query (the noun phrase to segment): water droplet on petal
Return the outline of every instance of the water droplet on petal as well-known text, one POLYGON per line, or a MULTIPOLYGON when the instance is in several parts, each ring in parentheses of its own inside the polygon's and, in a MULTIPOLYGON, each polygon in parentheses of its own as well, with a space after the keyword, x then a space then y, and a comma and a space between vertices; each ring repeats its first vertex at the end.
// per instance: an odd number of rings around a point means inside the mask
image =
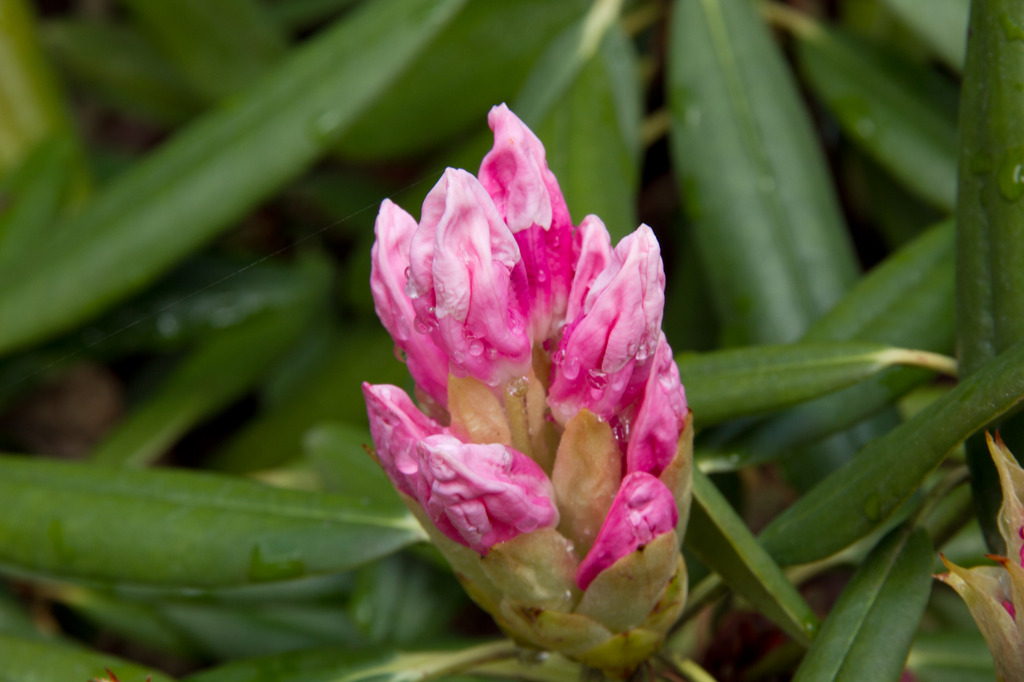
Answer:
POLYGON ((498 352, 492 345, 486 349, 486 355, 489 360, 495 360, 498 356, 498 352))
POLYGON ((571 380, 569 381, 576 379, 580 371, 580 359, 576 356, 572 356, 561 366, 561 370, 566 379, 571 380))
POLYGON ((407 360, 407 355, 405 351, 396 343, 393 350, 394 355, 399 362, 405 363, 407 360))
POLYGON ((470 344, 468 350, 469 355, 475 357, 480 357, 484 352, 485 348, 484 343, 478 340, 473 340, 470 344))

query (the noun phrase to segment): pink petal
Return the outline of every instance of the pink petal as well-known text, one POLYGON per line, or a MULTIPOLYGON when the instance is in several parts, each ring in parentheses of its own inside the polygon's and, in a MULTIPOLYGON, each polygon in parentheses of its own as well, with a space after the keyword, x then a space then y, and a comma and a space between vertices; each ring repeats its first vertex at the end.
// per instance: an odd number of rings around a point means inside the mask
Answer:
POLYGON ((596 277, 584 300, 582 312, 565 327, 559 349, 553 358, 554 373, 548 401, 556 418, 563 423, 582 408, 589 409, 603 419, 609 419, 624 409, 639 396, 646 381, 659 339, 664 303, 664 272, 658 243, 649 227, 642 225, 637 231, 623 239, 615 249, 609 266, 596 277))
POLYGON ((591 550, 580 564, 576 577, 577 585, 584 591, 600 573, 620 559, 627 556, 662 534, 674 530, 678 517, 678 512, 671 492, 660 480, 644 472, 633 472, 625 477, 591 550))
POLYGON ((493 386, 528 373, 531 359, 531 342, 526 326, 526 305, 517 293, 526 291, 523 282, 512 281, 524 278, 519 250, 514 238, 498 214, 489 196, 475 177, 465 171, 449 169, 424 201, 423 217, 410 245, 410 276, 407 288, 418 316, 431 331, 431 337, 448 355, 452 372, 473 377, 493 386))
POLYGON ((607 269, 613 257, 610 236, 605 226, 599 217, 592 215, 587 215, 574 234, 573 250, 575 267, 566 310, 566 320, 571 321, 576 319, 582 314, 586 297, 599 274, 607 269))
POLYGON ((514 233, 523 258, 529 291, 530 323, 535 340, 546 339, 557 331, 555 321, 563 318, 572 272, 572 229, 571 218, 554 174, 548 169, 543 144, 524 123, 503 104, 492 108, 487 120, 494 133, 494 146, 482 161, 479 178, 510 230, 514 233))
POLYGON ((364 382, 362 386, 370 424, 371 433, 380 464, 398 490, 421 502, 426 491, 426 484, 419 472, 419 459, 415 445, 425 437, 445 432, 441 426, 421 412, 403 390, 393 385, 373 385, 364 382))
POLYGON ((418 443, 417 449, 422 475, 428 487, 423 507, 440 531, 453 540, 469 547, 483 555, 494 545, 539 528, 552 527, 558 523, 558 512, 554 503, 551 483, 538 465, 523 453, 504 445, 463 443, 452 435, 443 434, 428 437, 418 443))
POLYGON ((629 431, 626 459, 628 472, 642 471, 658 477, 675 455, 688 409, 684 390, 670 346, 662 332, 639 407, 629 431))
POLYGON ((418 226, 412 216, 386 198, 382 203, 375 225, 376 239, 371 251, 372 266, 370 283, 377 315, 400 349, 405 353, 407 366, 416 384, 441 406, 446 404, 448 365, 447 356, 427 335, 428 328, 421 322, 417 322, 412 302, 405 291, 409 261, 410 242, 418 226))

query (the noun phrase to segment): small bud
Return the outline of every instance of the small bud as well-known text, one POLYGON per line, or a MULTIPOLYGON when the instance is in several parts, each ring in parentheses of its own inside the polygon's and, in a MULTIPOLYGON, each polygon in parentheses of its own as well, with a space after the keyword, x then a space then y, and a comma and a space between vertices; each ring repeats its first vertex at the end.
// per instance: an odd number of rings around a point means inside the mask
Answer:
POLYGON ((416 449, 417 443, 428 436, 440 433, 444 430, 434 421, 418 410, 409 397, 402 389, 391 385, 372 385, 364 382, 362 386, 367 408, 371 433, 380 465, 399 491, 416 500, 420 500, 425 491, 423 479, 419 474, 419 459, 416 449))
POLYGON ((528 374, 531 362, 531 343, 526 325, 525 283, 513 286, 513 279, 525 279, 519 249, 513 236, 498 214, 491 199, 477 179, 465 171, 449 169, 424 200, 422 220, 410 244, 410 276, 407 289, 417 314, 430 327, 432 339, 447 353, 454 374, 473 377, 491 386, 498 386, 511 378, 528 374))
POLYGON ((661 534, 673 532, 678 518, 678 514, 672 492, 660 481, 652 475, 642 472, 634 472, 625 477, 591 550, 581 563, 577 576, 577 582, 580 588, 585 590, 598 575, 616 562, 651 542, 661 534))
POLYGON ((636 232, 624 238, 616 248, 609 266, 597 276, 585 298, 582 313, 566 326, 554 362, 553 380, 549 394, 549 403, 556 419, 562 423, 584 407, 604 419, 611 418, 635 400, 642 390, 647 378, 659 340, 664 302, 664 274, 658 243, 649 227, 641 225, 636 232))
POLYGON ((439 404, 445 404, 448 369, 447 356, 430 338, 425 322, 417 319, 412 302, 405 291, 409 266, 409 246, 417 225, 412 216, 386 198, 382 203, 374 228, 376 239, 371 251, 371 277, 370 282, 376 313, 398 346, 406 355, 406 363, 417 386, 439 404))
POLYGON ((535 340, 547 339, 554 331, 552 321, 563 318, 572 272, 572 228, 571 219, 556 178, 547 166, 545 151, 541 141, 503 104, 490 109, 488 122, 494 134, 494 147, 484 158, 480 167, 479 178, 518 243, 523 259, 529 289, 531 326, 535 340))
POLYGON ((558 511, 554 504, 551 483, 537 464, 524 454, 506 446, 495 444, 484 445, 462 442, 450 435, 440 434, 422 439, 417 445, 422 477, 428 490, 422 500, 424 508, 437 527, 450 538, 486 555, 493 545, 510 540, 520 534, 555 526, 558 521, 558 511))

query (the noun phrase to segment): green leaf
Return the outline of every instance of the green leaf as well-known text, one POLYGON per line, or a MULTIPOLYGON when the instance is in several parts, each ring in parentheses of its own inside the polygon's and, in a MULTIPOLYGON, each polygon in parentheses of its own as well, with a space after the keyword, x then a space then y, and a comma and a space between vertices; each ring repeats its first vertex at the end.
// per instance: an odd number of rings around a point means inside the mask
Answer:
MULTIPOLYGON (((616 23, 608 31, 594 56, 582 66, 571 85, 554 102, 544 117, 533 128, 545 144, 549 166, 555 174, 576 223, 588 214, 598 215, 605 222, 615 241, 637 228, 636 196, 639 180, 641 97, 638 80, 635 50, 620 26, 616 23)), ((540 62, 536 68, 546 67, 546 62, 540 62)), ((536 122, 525 118, 532 125, 536 122)))
POLYGON ((219 667, 188 677, 188 682, 278 682, 283 679, 292 682, 416 682, 421 680, 454 679, 456 674, 468 668, 496 659, 513 658, 515 649, 511 642, 500 641, 461 650, 410 652, 406 653, 372 648, 315 650, 238 662, 219 667))
POLYGON ((95 462, 109 465, 146 466, 162 456, 173 443, 196 424, 235 400, 265 374, 269 365, 296 341, 324 296, 330 275, 329 264, 316 260, 307 262, 305 267, 306 289, 303 296, 297 297, 290 308, 278 310, 220 332, 181 362, 155 392, 108 436, 91 454, 95 462))
MULTIPOLYGON (((835 307, 814 325, 805 337, 807 343, 857 339, 948 352, 952 349, 954 330, 954 228, 950 221, 932 229, 887 259, 864 277, 835 307)), ((755 427, 729 446, 728 455, 716 468, 746 466, 771 460, 857 424, 891 404, 902 395, 934 375, 912 367, 889 370, 856 386, 791 409, 755 427)))
POLYGON ((125 583, 177 588, 217 588, 291 579, 346 570, 390 553, 424 537, 417 523, 408 515, 361 500, 334 495, 277 489, 253 482, 223 476, 171 470, 135 471, 40 459, 0 456, 0 495, 7 510, 0 520, 0 563, 15 572, 103 583, 125 583))
POLYGON ((387 3, 369 3, 300 48, 250 90, 202 118, 107 187, 66 229, 76 237, 52 246, 45 261, 28 263, 3 274, 0 298, 0 354, 74 326, 147 283, 299 173, 332 143, 390 84, 465 1, 399 0, 387 3))
POLYGON ((27 257, 32 249, 52 237, 51 228, 64 202, 71 176, 72 164, 75 152, 72 141, 66 137, 58 135, 38 143, 24 160, 0 183, 0 197, 4 197, 4 205, 0 211, 0 270, 9 268, 20 259, 27 257))
POLYGON ((991 654, 984 639, 977 630, 956 632, 950 631, 931 633, 920 633, 915 640, 907 660, 907 667, 920 682, 990 682, 996 677, 991 654))
POLYGON ((0 635, 10 635, 32 639, 42 638, 41 633, 37 630, 24 606, 5 589, 0 585, 0 635))
POLYGON ((274 466, 302 455, 304 439, 308 430, 326 421, 363 425, 367 424, 366 409, 361 389, 361 382, 402 384, 410 381, 405 367, 394 358, 392 341, 380 327, 370 330, 351 328, 332 339, 326 357, 302 383, 302 388, 290 399, 273 407, 252 421, 208 462, 208 466, 225 471, 248 472, 274 466))
POLYGON ((450 621, 467 605, 465 593, 449 572, 441 572, 428 564, 399 555, 362 567, 357 571, 355 588, 350 603, 350 613, 356 626, 372 644, 389 644, 406 647, 417 642, 437 641, 450 621))
POLYGON ((958 70, 963 66, 967 40, 967 28, 970 0, 930 0, 925 4, 915 0, 881 0, 887 7, 931 47, 946 64, 958 70))
POLYGON ((367 429, 343 424, 322 424, 310 430, 305 436, 304 445, 306 454, 323 475, 329 490, 352 497, 367 496, 382 504, 392 504, 396 511, 405 508, 389 479, 380 466, 363 448, 373 442, 367 429))
POLYGON ((779 346, 759 346, 677 356, 677 362, 689 403, 699 426, 703 427, 726 420, 782 408, 837 391, 867 379, 893 366, 908 365, 955 373, 955 363, 952 359, 929 353, 854 341, 825 343, 802 343, 779 346))
POLYGON ((143 31, 171 63, 175 64, 197 93, 211 101, 244 89, 254 82, 285 54, 285 40, 277 25, 264 11, 262 3, 252 0, 219 0, 213 3, 202 0, 165 0, 158 2, 143 0, 120 0, 128 7, 143 31))
POLYGON ((787 565, 812 561, 829 556, 879 527, 918 489, 926 477, 950 451, 970 436, 1014 409, 1024 398, 1024 342, 1020 342, 972 375, 903 424, 865 446, 852 460, 830 475, 770 523, 759 539, 779 564, 787 565))
POLYGON ((680 0, 674 4, 670 40, 668 101, 673 115, 671 138, 674 167, 689 215, 695 224, 697 246, 702 256, 727 346, 795 341, 842 296, 856 278, 856 264, 821 151, 817 148, 812 126, 777 47, 749 0, 680 0))
MULTIPOLYGON (((1024 100, 1024 22, 1018 2, 993 0, 973 3, 970 20, 971 29, 962 87, 961 148, 957 224, 957 341, 964 373, 969 375, 1005 349, 1024 338, 1024 156, 1024 120, 1020 115, 1024 100)), ((991 548, 1000 553, 1003 542, 995 526, 1001 489, 985 445, 977 439, 968 444, 968 459, 980 519, 991 548)), ((1016 420, 1016 424, 1002 427, 1009 449, 1020 454, 1024 449, 1024 420, 1016 420)))
POLYGON ((937 76, 929 70, 854 35, 828 29, 805 19, 801 29, 796 31, 798 59, 809 85, 834 114, 845 134, 909 189, 938 208, 951 212, 956 204, 957 136, 955 111, 943 105, 955 100, 955 89, 941 80, 947 95, 943 98, 936 97, 935 88, 926 87, 938 81, 937 76))
POLYGON ((794 677, 794 682, 860 682, 864 680, 896 680, 900 678, 915 632, 928 600, 931 583, 932 549, 925 531, 896 530, 874 549, 842 592, 794 677))
POLYGON ((192 91, 186 81, 156 49, 135 30, 129 27, 93 21, 51 20, 42 25, 41 32, 42 40, 59 68, 68 75, 72 82, 108 105, 161 126, 171 127, 180 124, 197 114, 201 108, 201 98, 192 91))
POLYGON ((44 642, 0 634, 0 660, 3 664, 0 674, 0 682, 32 682, 81 681, 107 678, 105 670, 109 668, 121 682, 143 682, 148 678, 153 682, 173 682, 171 678, 154 669, 125 662, 109 654, 98 654, 65 644, 44 642))
MULTIPOLYGON (((461 13, 436 38, 417 60, 345 134, 339 149, 347 157, 373 161, 421 153, 472 130, 485 130, 485 115, 491 106, 512 99, 521 86, 540 52, 559 31, 583 14, 589 4, 586 0, 565 0, 555 3, 544 0, 518 0, 514 2, 491 3, 465 2, 461 13)), ((393 16, 402 16, 396 9, 391 9, 393 16)))
POLYGON ((290 30, 302 29, 331 18, 359 0, 278 0, 274 2, 266 3, 265 11, 276 21, 290 30))
MULTIPOLYGON (((37 143, 54 135, 75 139, 58 84, 40 47, 31 4, 23 0, 0 0, 0 177, 23 161, 37 143)), ((88 189, 89 180, 81 156, 76 153, 74 169, 76 193, 80 199, 88 189)))
POLYGON ((777 624, 797 642, 807 645, 816 633, 818 621, 810 607, 778 566, 758 543, 745 524, 710 480, 697 469, 693 481, 694 496, 685 538, 686 545, 709 568, 720 575, 735 592, 743 597, 763 615, 777 624))

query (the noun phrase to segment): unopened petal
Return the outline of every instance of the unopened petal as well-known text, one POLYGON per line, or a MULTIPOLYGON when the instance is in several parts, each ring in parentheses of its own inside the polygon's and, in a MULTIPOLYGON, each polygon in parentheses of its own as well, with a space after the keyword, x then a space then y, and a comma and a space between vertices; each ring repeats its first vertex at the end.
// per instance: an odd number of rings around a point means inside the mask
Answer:
POLYGON ((418 386, 440 405, 445 405, 448 368, 447 356, 427 334, 428 329, 416 316, 411 299, 406 292, 407 273, 410 269, 409 253, 411 240, 418 226, 411 215, 389 200, 384 199, 374 226, 376 238, 371 251, 371 290, 377 315, 399 348, 404 352, 410 373, 418 386))
POLYGON ((503 445, 464 443, 452 436, 443 434, 429 437, 418 443, 417 448, 421 471, 428 488, 424 502, 425 509, 438 528, 450 538, 485 555, 493 545, 512 539, 520 534, 557 525, 558 517, 550 482, 537 464, 523 453, 503 445))
POLYGON ((662 332, 650 372, 636 414, 628 431, 627 460, 627 472, 644 471, 657 476, 668 466, 678 449, 679 438, 683 430, 688 409, 685 393, 670 346, 662 332))
POLYGON ((423 217, 411 243, 409 290, 417 315, 431 331, 431 336, 449 357, 451 370, 458 374, 471 376, 493 386, 529 372, 531 345, 526 323, 525 288, 515 280, 524 278, 518 246, 480 183, 466 171, 448 169, 424 202, 423 217))
POLYGON ((609 419, 634 401, 640 394, 646 381, 659 340, 664 304, 664 272, 658 243, 650 227, 642 224, 637 231, 623 239, 616 248, 609 266, 598 275, 586 296, 581 314, 566 326, 559 348, 553 359, 553 380, 548 400, 554 415, 562 424, 582 408, 587 408, 602 418, 609 419))
POLYGON ((644 472, 635 472, 626 476, 590 551, 581 563, 577 576, 577 583, 584 591, 597 575, 620 559, 630 554, 662 534, 673 531, 678 519, 678 514, 672 493, 660 480, 644 472))
POLYGON ((555 323, 563 318, 572 274, 573 255, 571 218, 554 174, 548 168, 543 145, 530 129, 504 105, 493 107, 487 119, 494 134, 494 145, 481 164, 479 178, 516 240, 522 254, 529 294, 530 324, 535 340, 544 340, 557 331, 555 323))
POLYGON ((444 432, 443 428, 421 412, 403 390, 393 385, 373 385, 364 382, 362 387, 367 407, 371 433, 380 464, 397 489, 416 500, 421 501, 427 485, 420 475, 416 444, 425 437, 444 432))

